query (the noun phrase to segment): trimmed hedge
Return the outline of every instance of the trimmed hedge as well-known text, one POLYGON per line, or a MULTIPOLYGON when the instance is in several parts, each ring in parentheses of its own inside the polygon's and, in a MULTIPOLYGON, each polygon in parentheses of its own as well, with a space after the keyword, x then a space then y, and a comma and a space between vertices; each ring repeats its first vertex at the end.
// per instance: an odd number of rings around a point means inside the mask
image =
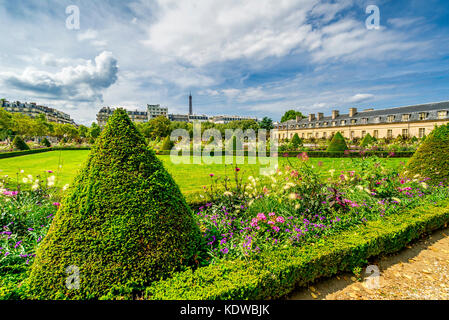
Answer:
POLYGON ((446 125, 437 126, 427 137, 421 144, 413 156, 408 163, 405 170, 409 172, 406 174, 412 178, 414 175, 418 174, 423 178, 430 178, 432 183, 437 183, 443 181, 447 181, 449 178, 449 124, 444 124, 446 125))
POLYGON ((174 180, 165 169, 162 163, 146 145, 144 138, 131 121, 124 109, 116 109, 112 115, 93 148, 88 158, 70 188, 54 218, 48 232, 37 249, 36 256, 26 283, 29 288, 29 297, 39 299, 91 299, 98 298, 116 288, 128 287, 143 288, 153 282, 167 277, 184 266, 193 264, 200 249, 201 235, 192 213, 174 180), (66 289, 67 266, 76 266, 80 273, 79 290, 66 289))
POLYGON ((48 148, 42 148, 34 149, 23 151, 2 152, 0 152, 0 159, 15 157, 31 154, 46 152, 53 151, 57 151, 62 150, 60 151, 69 150, 89 150, 92 148, 88 147, 52 147, 48 148))
POLYGON ((12 146, 16 149, 20 151, 23 151, 30 150, 30 148, 22 138, 18 135, 16 135, 12 142, 12 146))
POLYGON ((0 159, 15 157, 31 154, 40 153, 45 152, 52 151, 52 148, 42 148, 38 149, 33 149, 25 151, 19 151, 5 152, 1 152, 0 155, 0 159))
MULTIPOLYGON (((353 152, 346 153, 342 152, 314 151, 286 151, 284 152, 279 152, 277 157, 296 157, 302 153, 306 152, 310 158, 356 158, 370 156, 376 156, 384 158, 388 157, 401 158, 408 158, 413 156, 414 152, 412 151, 399 151, 394 153, 387 151, 375 151, 353 152)), ((170 155, 170 151, 156 151, 158 155, 170 155)), ((248 151, 244 151, 244 155, 247 156, 248 155, 248 151)), ((212 157, 214 155, 212 151, 211 153, 212 157)), ((267 157, 271 154, 267 153, 267 157)), ((193 153, 191 151, 191 156, 193 153)), ((256 151, 256 155, 258 154, 256 151)))
POLYGON ((347 150, 348 150, 348 148, 344 138, 340 132, 337 132, 333 137, 326 151, 331 152, 343 152, 347 150))
POLYGON ((365 265, 370 257, 396 252, 425 233, 435 230, 447 225, 449 221, 449 201, 444 201, 438 205, 432 206, 422 206, 399 214, 385 217, 381 220, 369 221, 364 225, 359 226, 309 245, 297 248, 281 249, 261 254, 257 259, 247 260, 225 261, 221 263, 200 268, 195 271, 190 270, 178 273, 174 277, 155 283, 146 290, 146 299, 187 300, 208 299, 270 299, 282 297, 293 291, 296 287, 305 285, 321 277, 327 277, 365 265))

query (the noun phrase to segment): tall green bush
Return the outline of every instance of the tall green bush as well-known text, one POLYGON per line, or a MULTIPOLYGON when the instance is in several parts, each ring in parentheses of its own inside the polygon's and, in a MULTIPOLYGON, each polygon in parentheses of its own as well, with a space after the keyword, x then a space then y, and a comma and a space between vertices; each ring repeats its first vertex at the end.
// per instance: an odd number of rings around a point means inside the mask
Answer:
POLYGON ((30 150, 30 148, 22 138, 21 136, 17 135, 16 135, 12 142, 12 144, 13 148, 14 148, 21 151, 30 150))
POLYGON ((170 151, 173 147, 174 146, 174 142, 170 140, 170 136, 167 136, 163 141, 162 145, 160 150, 166 151, 170 151))
POLYGON ((406 166, 406 173, 410 178, 418 174, 423 178, 430 178, 432 182, 437 183, 443 181, 448 181, 449 177, 449 124, 436 127, 421 143, 417 150, 406 166))
POLYGON ((46 138, 45 138, 41 141, 41 145, 47 147, 51 147, 51 145, 50 141, 46 138))
POLYGON ((96 142, 86 162, 75 180, 57 213, 46 236, 39 247, 27 283, 31 297, 43 299, 55 299, 64 298, 77 299, 96 298, 120 288, 140 289, 154 281, 169 276, 172 272, 193 261, 198 251, 201 236, 192 213, 178 187, 153 151, 148 148, 143 137, 130 120, 125 110, 117 109, 110 118, 105 128, 96 142), (79 270, 79 289, 69 289, 65 286, 68 275, 75 277, 79 270))
POLYGON ((348 150, 348 148, 344 138, 339 131, 333 137, 326 151, 331 152, 343 152, 347 150, 348 150))
POLYGON ((295 133, 293 137, 291 142, 292 146, 296 149, 302 146, 303 144, 302 140, 299 137, 297 133, 295 133))
POLYGON ((360 143, 360 147, 364 148, 372 144, 373 142, 374 144, 374 139, 368 132, 363 138, 360 143))

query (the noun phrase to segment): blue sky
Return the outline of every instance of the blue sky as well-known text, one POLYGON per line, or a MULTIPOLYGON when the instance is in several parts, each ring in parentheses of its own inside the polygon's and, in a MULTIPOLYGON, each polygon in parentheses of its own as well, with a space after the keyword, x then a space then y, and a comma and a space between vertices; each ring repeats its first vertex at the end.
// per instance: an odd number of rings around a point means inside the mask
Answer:
POLYGON ((161 104, 174 113, 186 113, 188 109, 188 93, 192 91, 195 113, 251 115, 259 117, 268 116, 277 122, 286 110, 296 109, 304 113, 329 112, 334 108, 346 113, 350 107, 367 108, 381 108, 449 100, 449 2, 445 0, 364 1, 360 0, 325 1, 321 0, 238 0, 219 1, 205 0, 185 1, 165 0, 143 1, 89 1, 0 0, 0 96, 9 100, 32 101, 67 111, 79 123, 90 124, 101 106, 116 106, 144 110, 146 104, 161 104), (368 30, 365 25, 367 5, 376 4, 380 10, 380 29, 368 30), (66 27, 66 8, 75 4, 80 10, 80 30, 71 30, 66 27))

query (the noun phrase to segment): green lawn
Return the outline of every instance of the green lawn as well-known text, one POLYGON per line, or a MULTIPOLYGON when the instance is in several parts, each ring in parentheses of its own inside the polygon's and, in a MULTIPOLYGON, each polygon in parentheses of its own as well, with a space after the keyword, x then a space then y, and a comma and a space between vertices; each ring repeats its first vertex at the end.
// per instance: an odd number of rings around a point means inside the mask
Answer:
MULTIPOLYGON (((21 170, 25 171, 22 175, 30 174, 34 176, 45 174, 49 170, 53 171, 57 178, 57 185, 62 186, 71 182, 90 151, 86 150, 66 150, 64 151, 55 151, 4 159, 0 159, 0 176, 7 175, 14 178, 21 170)), ((166 168, 172 175, 184 194, 190 194, 201 190, 203 185, 208 185, 211 179, 209 174, 213 173, 217 177, 234 174, 233 165, 207 164, 176 164, 172 163, 169 156, 157 156, 163 161, 166 168)), ((338 172, 342 170, 351 170, 352 160, 347 158, 311 158, 310 162, 316 166, 320 160, 323 165, 318 169, 326 176, 330 169, 334 169, 338 172)), ((243 164, 237 166, 242 169, 240 172, 246 176, 252 175, 256 177, 259 173, 259 164, 243 164)), ((296 158, 279 158, 279 165, 281 166, 288 161, 293 165, 300 160, 296 158)), ((396 165, 408 159, 394 158, 388 160, 392 165, 396 165)))

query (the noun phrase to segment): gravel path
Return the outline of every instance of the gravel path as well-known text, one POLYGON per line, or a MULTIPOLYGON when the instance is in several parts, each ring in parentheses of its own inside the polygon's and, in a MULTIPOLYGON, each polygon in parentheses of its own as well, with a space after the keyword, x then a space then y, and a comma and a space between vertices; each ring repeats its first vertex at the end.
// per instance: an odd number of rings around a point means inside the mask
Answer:
POLYGON ((380 258, 370 262, 374 270, 379 270, 380 276, 376 276, 363 270, 362 275, 366 277, 359 282, 352 274, 346 274, 330 279, 324 280, 296 292, 291 295, 288 299, 318 299, 343 300, 449 300, 449 229, 444 229, 424 238, 409 246, 397 254, 380 258))

